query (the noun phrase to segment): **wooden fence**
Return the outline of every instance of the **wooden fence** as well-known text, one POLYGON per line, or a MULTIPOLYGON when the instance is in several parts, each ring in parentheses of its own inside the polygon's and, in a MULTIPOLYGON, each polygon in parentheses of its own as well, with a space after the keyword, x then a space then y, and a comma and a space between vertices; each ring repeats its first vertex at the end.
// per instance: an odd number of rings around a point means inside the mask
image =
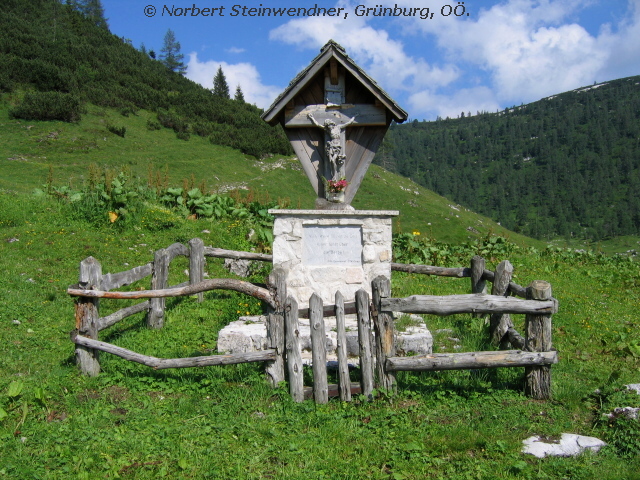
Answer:
POLYGON ((151 328, 163 328, 166 297, 198 295, 198 300, 202 301, 203 292, 218 289, 234 290, 257 298, 265 302, 272 312, 274 305, 271 293, 266 286, 235 279, 204 279, 205 257, 231 258, 270 261, 271 256, 247 252, 238 252, 204 246, 202 239, 191 239, 188 247, 178 242, 167 248, 156 251, 153 262, 122 272, 103 275, 100 263, 94 257, 89 257, 80 263, 79 283, 68 288, 67 293, 78 298, 75 304, 76 325, 70 337, 76 345, 76 361, 81 371, 91 377, 100 373, 99 352, 104 351, 158 369, 232 364, 252 362, 266 362, 277 363, 279 359, 274 349, 245 354, 219 355, 173 359, 164 359, 147 356, 113 345, 98 340, 99 332, 134 314, 147 311, 147 325, 151 328), (189 281, 173 286, 168 286, 169 267, 172 260, 179 256, 189 257, 189 281), (102 317, 99 313, 100 298, 121 299, 149 299, 102 317), (126 292, 114 290, 145 278, 151 277, 151 289, 147 290, 126 292))
POLYGON ((392 298, 388 278, 378 277, 372 283, 372 300, 364 289, 357 292, 355 302, 345 303, 341 293, 337 291, 334 304, 325 306, 316 293, 309 300, 309 309, 299 310, 296 300, 286 294, 285 271, 274 269, 266 286, 235 279, 203 279, 205 256, 271 261, 272 256, 204 247, 201 239, 192 239, 187 247, 178 243, 155 253, 153 262, 121 273, 102 275, 100 264, 90 256, 81 263, 79 284, 68 289, 69 294, 76 297, 76 328, 70 337, 76 345, 76 358, 82 372, 91 376, 99 373, 99 352, 103 351, 158 369, 232 364, 252 362, 266 362, 266 371, 273 385, 288 379, 290 393, 296 402, 312 396, 319 403, 325 403, 331 395, 348 402, 355 391, 370 396, 375 387, 393 391, 396 384, 395 371, 425 371, 511 367, 525 367, 525 392, 535 399, 549 399, 551 394, 550 366, 558 361, 551 340, 551 317, 558 309, 558 302, 551 296, 551 287, 547 282, 535 281, 525 288, 511 282, 513 268, 508 261, 501 262, 494 272, 486 270, 484 259, 474 256, 469 268, 447 268, 419 265, 392 264, 391 270, 471 279, 471 294, 442 296, 415 295, 404 298, 392 298), (199 295, 213 289, 235 290, 262 300, 268 307, 267 333, 269 349, 252 353, 168 359, 146 356, 98 340, 98 332, 135 313, 147 311, 147 325, 152 328, 162 328, 166 296, 199 295), (489 315, 491 342, 502 350, 495 351, 433 354, 397 358, 395 351, 395 331, 392 312, 440 315, 467 313, 489 315), (357 313, 360 372, 360 385, 352 385, 349 378, 344 315, 357 313), (327 385, 325 316, 336 316, 339 385, 327 385), (298 323, 300 318, 309 318, 311 330, 313 389, 304 387, 298 323), (167 284, 169 263, 178 255, 188 256, 190 261, 190 281, 170 288, 167 284), (125 299, 142 298, 150 299, 103 317, 99 316, 99 298, 125 299), (151 290, 128 292, 112 291, 151 275, 151 290), (525 336, 520 335, 514 327, 510 314, 525 314, 525 336), (486 282, 492 282, 491 294, 487 294, 486 282))

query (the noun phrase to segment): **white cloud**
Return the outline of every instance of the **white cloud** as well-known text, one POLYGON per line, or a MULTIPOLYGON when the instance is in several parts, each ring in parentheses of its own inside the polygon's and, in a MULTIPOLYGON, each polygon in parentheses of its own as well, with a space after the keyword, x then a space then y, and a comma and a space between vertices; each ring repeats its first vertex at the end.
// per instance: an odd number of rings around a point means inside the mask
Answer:
MULTIPOLYGON (((448 117, 455 118, 459 116, 463 111, 466 116, 469 112, 474 116, 479 112, 494 112, 501 109, 492 90, 487 87, 482 86, 471 88, 464 88, 456 91, 450 95, 438 94, 428 90, 423 90, 414 94, 409 97, 409 103, 412 112, 421 112, 426 119, 434 119, 438 116, 444 118, 448 117)), ((420 115, 419 119, 423 119, 420 115)))
POLYGON ((635 75, 640 73, 640 22, 640 0, 630 0, 628 13, 623 21, 617 25, 616 33, 612 33, 611 26, 607 25, 599 37, 599 42, 608 52, 608 57, 606 62, 599 73, 599 80, 605 80, 635 75))
MULTIPOLYGON (((366 70, 384 89, 413 91, 417 87, 426 85, 439 86, 448 84, 458 76, 457 69, 451 65, 440 67, 429 65, 424 59, 412 57, 406 53, 402 42, 390 38, 387 31, 373 28, 367 25, 368 18, 351 15, 346 19, 339 17, 328 18, 318 17, 291 20, 270 32, 270 39, 276 40, 306 48, 319 48, 331 39, 341 44, 360 66, 366 70)), ((353 12, 355 6, 340 1, 337 6, 346 8, 346 12, 353 12)))
POLYGON ((246 102, 256 105, 261 108, 268 108, 276 97, 281 91, 282 87, 263 85, 259 73, 255 66, 249 63, 241 63, 233 64, 212 60, 202 62, 198 60, 197 53, 193 52, 189 55, 188 69, 186 77, 196 82, 209 89, 213 88, 213 79, 219 67, 223 70, 226 79, 229 86, 230 94, 233 97, 237 85, 240 85, 246 102))
POLYGON ((618 33, 612 35, 610 27, 605 26, 597 36, 590 35, 583 26, 566 21, 594 1, 564 0, 511 0, 480 11, 476 16, 477 20, 448 19, 444 21, 420 23, 423 32, 436 36, 439 47, 448 52, 450 58, 460 58, 483 69, 489 74, 496 97, 503 103, 533 101, 548 95, 561 92, 592 83, 598 79, 603 80, 620 76, 624 65, 629 75, 640 70, 640 61, 637 53, 640 46, 639 0, 630 0, 629 6, 635 5, 635 14, 620 24, 618 33))
MULTIPOLYGON (((628 11, 617 14, 620 6, 610 7, 607 0, 487 0, 482 2, 468 2, 469 17, 437 16, 432 20, 402 17, 395 18, 357 17, 352 14, 347 19, 314 17, 291 20, 270 32, 270 39, 305 48, 317 49, 330 39, 338 41, 356 61, 393 96, 408 98, 411 116, 415 118, 455 117, 461 112, 492 111, 511 105, 524 103, 593 83, 640 73, 640 0, 628 0, 628 11), (589 30, 578 23, 581 16, 591 18, 604 10, 611 14, 611 25, 597 18, 592 23, 601 23, 599 31, 589 30)), ((424 0, 393 0, 400 6, 424 8, 424 0)), ((337 5, 353 12, 355 5, 351 0, 338 0, 337 5)), ((372 7, 379 4, 379 0, 359 0, 360 4, 372 7)))
POLYGON ((237 47, 231 47, 225 50, 227 51, 225 52, 235 54, 243 53, 247 50, 246 49, 237 47))

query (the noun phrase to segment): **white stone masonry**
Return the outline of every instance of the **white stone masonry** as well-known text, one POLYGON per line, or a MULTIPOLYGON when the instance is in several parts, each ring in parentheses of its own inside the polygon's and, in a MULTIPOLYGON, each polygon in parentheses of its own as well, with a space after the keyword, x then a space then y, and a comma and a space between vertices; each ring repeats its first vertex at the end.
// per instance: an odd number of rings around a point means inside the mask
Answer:
POLYGON ((392 242, 392 218, 398 215, 398 211, 297 210, 269 210, 275 217, 274 227, 273 260, 274 268, 283 268, 286 273, 287 294, 297 299, 300 308, 308 308, 309 298, 316 292, 326 305, 335 303, 335 291, 341 291, 346 302, 354 301, 356 292, 363 287, 371 296, 371 281, 379 275, 391 278, 392 242))

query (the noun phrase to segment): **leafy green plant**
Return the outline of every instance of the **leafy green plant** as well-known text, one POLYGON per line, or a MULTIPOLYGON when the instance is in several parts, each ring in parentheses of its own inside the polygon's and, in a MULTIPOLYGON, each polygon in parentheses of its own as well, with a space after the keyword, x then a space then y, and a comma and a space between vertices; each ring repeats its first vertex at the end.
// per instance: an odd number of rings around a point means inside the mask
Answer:
POLYGON ((126 132, 126 127, 123 126, 119 127, 116 126, 111 124, 107 124, 107 130, 112 133, 123 138, 125 138, 126 132))
MULTIPOLYGON (((83 188, 78 190, 66 185, 59 186, 49 185, 44 186, 49 195, 68 205, 72 216, 77 219, 86 221, 95 225, 99 225, 108 223, 115 224, 120 227, 134 223, 137 216, 144 209, 144 200, 155 196, 155 192, 143 185, 139 185, 131 181, 125 172, 121 172, 114 176, 112 172, 105 170, 103 179, 99 181, 93 179, 83 188)), ((45 190, 35 188, 34 193, 37 197, 45 195, 45 190)))
POLYGON ((9 385, 5 394, 6 398, 4 408, 0 406, 0 421, 6 419, 12 411, 19 410, 19 420, 14 430, 18 431, 20 427, 25 421, 29 411, 27 403, 22 398, 24 383, 20 380, 14 380, 9 385))

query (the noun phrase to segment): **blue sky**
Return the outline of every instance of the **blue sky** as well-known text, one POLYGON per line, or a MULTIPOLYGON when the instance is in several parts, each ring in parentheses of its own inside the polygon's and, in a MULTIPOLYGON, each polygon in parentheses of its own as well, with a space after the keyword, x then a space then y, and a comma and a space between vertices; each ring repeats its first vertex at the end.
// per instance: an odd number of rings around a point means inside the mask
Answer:
POLYGON ((301 69, 308 65, 327 41, 333 39, 408 112, 411 119, 432 120, 438 117, 457 117, 462 112, 495 111, 580 87, 628 76, 640 75, 640 0, 397 0, 326 0, 304 1, 282 0, 188 0, 107 0, 102 1, 111 32, 160 53, 167 30, 173 29, 188 67, 187 77, 210 88, 218 65, 222 67, 232 92, 239 83, 248 102, 266 109, 301 69), (249 16, 251 8, 309 7, 316 6, 341 14, 332 16, 249 16), (413 16, 377 16, 375 6, 412 12, 413 16), (218 8, 213 16, 202 16, 206 9, 218 8), (193 16, 194 11, 194 5, 201 15, 193 16))

